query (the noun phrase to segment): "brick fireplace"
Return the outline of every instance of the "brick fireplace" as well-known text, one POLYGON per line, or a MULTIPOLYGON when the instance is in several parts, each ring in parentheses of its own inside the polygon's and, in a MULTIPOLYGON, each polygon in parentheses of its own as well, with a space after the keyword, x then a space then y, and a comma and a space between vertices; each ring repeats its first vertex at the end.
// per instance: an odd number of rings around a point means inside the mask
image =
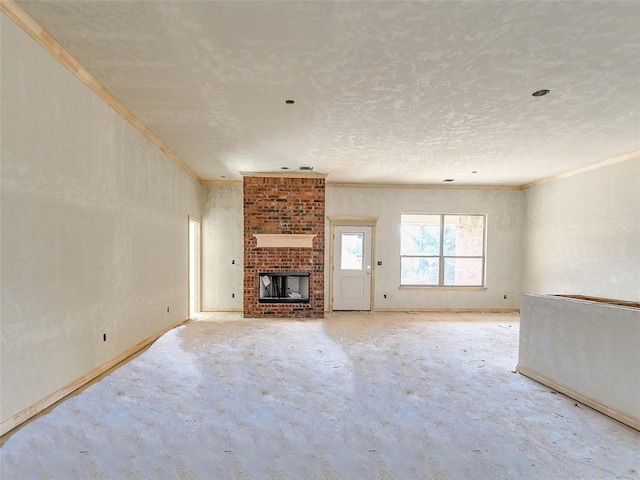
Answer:
MULTIPOLYGON (((277 317, 320 318, 324 316, 324 261, 325 239, 325 174, 309 173, 286 173, 280 174, 243 172, 244 218, 244 280, 243 311, 245 317, 277 317), (308 275, 308 299, 298 301, 299 294, 296 290, 282 294, 282 300, 260 301, 259 296, 269 292, 269 297, 275 296, 273 289, 281 277, 290 275, 292 279, 308 275)), ((290 280, 289 285, 300 285, 290 280)))

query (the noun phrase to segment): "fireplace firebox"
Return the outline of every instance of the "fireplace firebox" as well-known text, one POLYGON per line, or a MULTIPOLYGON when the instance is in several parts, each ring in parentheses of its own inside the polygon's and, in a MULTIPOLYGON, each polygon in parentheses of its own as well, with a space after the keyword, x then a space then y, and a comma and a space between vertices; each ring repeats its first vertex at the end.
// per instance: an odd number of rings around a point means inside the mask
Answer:
POLYGON ((259 303, 309 303, 309 285, 310 273, 288 273, 259 273, 259 303))

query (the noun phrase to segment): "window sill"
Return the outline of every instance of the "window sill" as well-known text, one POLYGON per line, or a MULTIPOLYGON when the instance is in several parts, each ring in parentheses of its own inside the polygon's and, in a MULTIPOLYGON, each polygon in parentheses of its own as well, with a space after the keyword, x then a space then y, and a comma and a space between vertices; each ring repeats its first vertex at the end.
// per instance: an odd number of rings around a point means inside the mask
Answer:
POLYGON ((445 290, 458 291, 462 290, 467 291, 481 291, 488 290, 488 287, 484 286, 399 286, 398 289, 401 290, 432 290, 441 291, 445 290))

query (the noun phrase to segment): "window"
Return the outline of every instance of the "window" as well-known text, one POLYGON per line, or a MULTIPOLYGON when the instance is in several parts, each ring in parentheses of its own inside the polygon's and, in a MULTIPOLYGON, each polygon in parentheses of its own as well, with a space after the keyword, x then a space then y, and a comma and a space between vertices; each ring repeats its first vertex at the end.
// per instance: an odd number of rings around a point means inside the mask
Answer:
POLYGON ((422 214, 402 214, 401 219, 401 286, 484 286, 485 258, 485 215, 444 215, 422 214))
POLYGON ((341 269, 362 270, 363 266, 363 257, 364 233, 349 233, 343 232, 341 235, 341 269))

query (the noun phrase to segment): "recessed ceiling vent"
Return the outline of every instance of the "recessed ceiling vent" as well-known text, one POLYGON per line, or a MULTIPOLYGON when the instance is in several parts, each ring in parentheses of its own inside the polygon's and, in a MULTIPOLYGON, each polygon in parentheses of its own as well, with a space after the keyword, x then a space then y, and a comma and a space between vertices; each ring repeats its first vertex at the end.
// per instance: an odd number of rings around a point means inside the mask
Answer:
POLYGON ((546 89, 541 89, 543 90, 539 90, 533 93, 532 96, 537 97, 544 96, 550 93, 550 90, 546 89))
POLYGON ((313 169, 313 167, 311 166, 300 166, 299 169, 301 171, 312 171, 313 169))
POLYGON ((456 180, 454 179, 450 178, 448 179, 444 179, 443 182, 453 182, 456 180))

